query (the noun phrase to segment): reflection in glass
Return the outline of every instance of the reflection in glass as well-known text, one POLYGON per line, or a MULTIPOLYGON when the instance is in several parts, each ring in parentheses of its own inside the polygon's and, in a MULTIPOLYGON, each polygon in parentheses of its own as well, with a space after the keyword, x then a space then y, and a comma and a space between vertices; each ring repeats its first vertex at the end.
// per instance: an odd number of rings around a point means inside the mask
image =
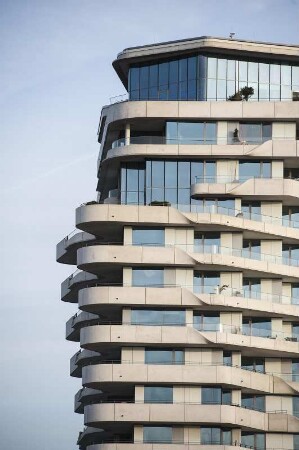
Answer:
POLYGON ((135 226, 132 230, 132 245, 153 246, 165 246, 165 229, 156 227, 151 228, 145 227, 141 227, 135 228, 135 226))
POLYGON ((174 349, 145 349, 145 363, 148 364, 166 364, 164 365, 171 364, 177 364, 179 365, 184 364, 184 350, 174 349))
POLYGON ((173 403, 173 387, 163 386, 164 387, 154 386, 145 386, 144 389, 144 403, 173 403))
POLYGON ((164 282, 164 269, 152 268, 146 268, 148 269, 140 268, 133 268, 132 271, 132 286, 155 286, 159 287, 163 286, 164 282))
POLYGON ((215 293, 217 288, 220 284, 220 274, 216 272, 204 272, 194 271, 194 284, 193 291, 196 293, 215 293))
POLYGON ((172 441, 172 427, 160 426, 143 426, 143 442, 146 443, 171 443, 172 441))
POLYGON ((184 326, 186 321, 185 316, 185 310, 163 310, 155 309, 157 310, 149 309, 132 309, 131 314, 131 323, 135 325, 154 325, 159 326, 163 325, 170 326, 174 325, 177 326, 184 326))

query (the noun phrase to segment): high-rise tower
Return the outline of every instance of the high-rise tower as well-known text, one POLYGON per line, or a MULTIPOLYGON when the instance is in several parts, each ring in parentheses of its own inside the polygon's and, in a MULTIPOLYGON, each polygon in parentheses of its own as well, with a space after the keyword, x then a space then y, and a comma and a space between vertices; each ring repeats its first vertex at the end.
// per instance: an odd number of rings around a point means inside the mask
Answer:
POLYGON ((76 265, 79 269, 62 283, 62 300, 78 304, 79 311, 67 323, 67 339, 80 342, 81 349, 71 358, 71 375, 82 378, 82 389, 75 395, 75 411, 84 414, 85 430, 79 434, 78 445, 83 450, 193 450, 206 449, 227 450, 240 446, 258 449, 299 449, 299 144, 299 47, 295 46, 205 37, 125 49, 112 64, 128 92, 128 99, 118 98, 116 102, 103 108, 99 127, 98 200, 81 206, 76 211, 77 233, 67 237, 57 245, 58 262, 76 265))

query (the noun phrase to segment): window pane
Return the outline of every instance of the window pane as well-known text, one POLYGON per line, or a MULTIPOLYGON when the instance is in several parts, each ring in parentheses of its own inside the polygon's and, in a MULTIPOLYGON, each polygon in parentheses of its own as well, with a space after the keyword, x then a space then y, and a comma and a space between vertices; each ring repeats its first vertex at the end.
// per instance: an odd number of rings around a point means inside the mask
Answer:
POLYGON ((250 82, 257 82, 258 80, 258 63, 248 62, 248 81, 250 85, 250 82))
POLYGON ((235 61, 233 60, 228 60, 227 63, 227 79, 230 80, 235 80, 235 61))
POLYGON ((239 61, 239 81, 243 82, 247 82, 247 62, 245 61, 239 61))
POLYGON ((180 82, 185 81, 187 81, 187 59, 180 59, 179 62, 179 80, 180 82))
POLYGON ((178 72, 179 64, 178 60, 174 61, 170 61, 169 66, 169 80, 170 84, 177 84, 178 82, 178 72))
POLYGON ((132 233, 132 241, 133 245, 149 245, 164 246, 165 242, 165 229, 163 228, 133 228, 132 233))
POLYGON ((173 403, 173 388, 171 387, 163 387, 149 386, 145 386, 144 389, 144 403, 173 403))
POLYGON ((145 363, 148 364, 184 364, 184 351, 182 350, 164 349, 145 349, 145 363))
POLYGON ((217 60, 216 58, 215 58, 208 58, 208 78, 214 78, 215 80, 216 76, 217 60))
POLYGON ((162 269, 143 269, 133 268, 132 273, 132 285, 135 286, 162 286, 164 283, 164 270, 162 269))
POLYGON ((218 59, 217 75, 218 81, 219 79, 226 80, 226 74, 227 60, 225 59, 218 59))
POLYGON ((161 310, 139 309, 133 309, 131 312, 131 323, 137 325, 152 325, 163 326, 161 325, 171 326, 175 325, 177 326, 181 326, 185 325, 185 311, 181 310, 161 310))
POLYGON ((269 64, 259 63, 259 82, 262 83, 269 83, 269 64))
POLYGON ((152 87, 157 87, 158 85, 158 65, 156 64, 154 65, 149 66, 149 86, 152 87))
POLYGON ((152 186, 155 187, 163 187, 164 185, 164 162, 162 161, 152 161, 152 186))
POLYGON ((291 66, 287 66, 283 65, 281 67, 281 84, 286 85, 291 85, 291 66))
POLYGON ((172 441, 172 427, 153 427, 143 426, 143 441, 146 443, 171 443, 172 441))
POLYGON ((191 57, 189 58, 188 59, 188 80, 195 80, 197 76, 197 70, 196 66, 197 58, 195 57, 191 57))
POLYGON ((165 164, 165 187, 168 188, 177 188, 177 162, 170 161, 166 161, 165 164))
POLYGON ((139 89, 139 68, 135 67, 136 68, 132 67, 130 70, 130 91, 137 90, 139 89))
POLYGON ((270 84, 280 84, 280 65, 276 64, 271 64, 270 67, 270 84))
POLYGON ((159 66, 159 86, 167 86, 168 84, 168 63, 164 62, 166 63, 160 63, 159 66))

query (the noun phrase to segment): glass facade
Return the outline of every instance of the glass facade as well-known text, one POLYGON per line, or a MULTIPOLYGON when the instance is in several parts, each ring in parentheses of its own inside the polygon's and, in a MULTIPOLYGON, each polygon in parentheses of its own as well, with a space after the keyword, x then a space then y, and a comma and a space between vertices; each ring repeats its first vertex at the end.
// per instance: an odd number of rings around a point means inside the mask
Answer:
POLYGON ((250 278, 243 278, 243 296, 246 298, 260 299, 261 297, 261 281, 260 279, 250 278))
POLYGON ((207 212, 223 214, 235 215, 235 200, 232 198, 211 198, 191 199, 191 185, 197 182, 211 182, 215 181, 216 175, 216 165, 215 161, 171 160, 166 161, 162 160, 148 160, 144 163, 123 163, 121 169, 121 204, 133 204, 148 205, 158 203, 167 203, 183 211, 200 212, 207 212))
POLYGON ((165 246, 165 229, 156 227, 151 228, 145 227, 133 227, 132 232, 132 241, 133 245, 139 246, 165 246))
POLYGON ((180 349, 145 349, 145 363, 148 364, 166 364, 164 365, 171 364, 184 364, 184 351, 180 349))
POLYGON ((194 235, 194 252, 205 253, 218 253, 220 250, 220 233, 214 232, 209 232, 203 233, 199 232, 195 232, 194 235))
POLYGON ((161 387, 157 386, 145 386, 144 389, 144 403, 173 403, 173 386, 169 387, 165 386, 161 387))
POLYGON ((161 310, 143 309, 133 309, 131 312, 131 323, 137 325, 165 325, 169 326, 173 325, 178 326, 184 326, 186 321, 185 316, 185 310, 165 310, 159 309, 161 310))
POLYGON ((228 130, 228 143, 233 143, 237 144, 243 143, 250 144, 261 143, 271 139, 272 137, 272 124, 268 123, 256 122, 258 123, 250 122, 240 122, 238 128, 236 128, 232 131, 228 130))
POLYGON ((292 100, 292 91, 299 91, 299 66, 263 60, 237 59, 211 56, 202 54, 198 54, 181 58, 162 60, 152 63, 145 63, 130 66, 128 88, 130 100, 211 100, 224 101, 245 86, 250 86, 255 90, 251 100, 269 101, 292 100))

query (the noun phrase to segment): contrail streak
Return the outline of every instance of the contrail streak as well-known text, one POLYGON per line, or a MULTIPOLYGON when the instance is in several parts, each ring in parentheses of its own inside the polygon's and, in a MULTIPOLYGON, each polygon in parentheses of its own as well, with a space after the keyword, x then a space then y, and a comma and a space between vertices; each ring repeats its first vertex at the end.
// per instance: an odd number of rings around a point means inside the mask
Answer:
POLYGON ((10 192, 17 190, 22 189, 34 183, 39 180, 43 179, 68 167, 75 165, 83 161, 90 159, 98 153, 96 152, 92 153, 80 158, 78 158, 70 162, 49 170, 49 171, 44 172, 35 177, 32 177, 28 179, 17 185, 11 186, 1 191, 1 193, 5 193, 10 192))

